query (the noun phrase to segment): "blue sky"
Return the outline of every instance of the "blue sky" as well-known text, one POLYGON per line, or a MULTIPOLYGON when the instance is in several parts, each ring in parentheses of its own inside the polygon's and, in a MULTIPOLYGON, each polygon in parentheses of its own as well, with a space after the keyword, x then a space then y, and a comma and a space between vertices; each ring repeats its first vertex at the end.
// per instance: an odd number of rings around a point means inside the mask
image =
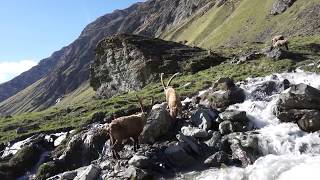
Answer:
POLYGON ((122 9, 127 7, 134 3, 142 0, 2 0, 0 3, 0 83, 8 80, 37 64, 36 63, 40 60, 51 55, 55 51, 67 45, 77 38, 85 26, 100 16, 110 12, 116 9, 122 9))

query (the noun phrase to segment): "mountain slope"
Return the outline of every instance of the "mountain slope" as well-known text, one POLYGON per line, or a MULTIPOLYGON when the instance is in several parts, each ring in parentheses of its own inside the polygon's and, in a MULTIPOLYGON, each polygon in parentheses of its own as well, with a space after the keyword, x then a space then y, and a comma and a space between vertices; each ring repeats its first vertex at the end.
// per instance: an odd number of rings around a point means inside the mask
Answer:
POLYGON ((271 15, 271 10, 274 4, 277 0, 267 0, 263 1, 247 0, 230 0, 220 6, 216 5, 209 11, 202 16, 193 19, 193 20, 175 28, 162 36, 162 38, 177 41, 182 41, 187 40, 191 44, 195 44, 202 47, 209 48, 214 48, 222 45, 235 46, 240 45, 244 42, 262 42, 269 41, 272 35, 280 33, 289 36, 308 36, 315 35, 320 33, 320 23, 318 19, 320 18, 320 0, 301 0, 295 1, 291 7, 281 14, 277 15, 271 15))
MULTIPOLYGON (((113 13, 103 16, 87 26, 82 33, 79 38, 70 45, 61 50, 61 56, 54 58, 54 63, 49 71, 40 76, 36 76, 32 81, 27 81, 28 77, 23 75, 17 77, 28 82, 22 86, 17 86, 16 90, 9 93, 3 99, 10 98, 0 104, 0 113, 9 114, 44 109, 54 104, 57 99, 66 94, 72 93, 76 89, 84 83, 88 83, 89 73, 89 66, 94 59, 94 49, 98 41, 105 37, 119 33, 130 33, 163 38, 167 40, 186 42, 190 45, 195 45, 205 48, 211 48, 213 49, 221 47, 225 50, 233 50, 233 48, 224 48, 241 46, 245 43, 259 42, 257 43, 269 42, 271 37, 276 34, 283 34, 290 37, 293 40, 308 38, 318 38, 320 31, 320 0, 301 0, 293 1, 293 5, 284 12, 277 15, 271 15, 271 11, 274 7, 274 3, 280 0, 267 0, 263 1, 249 0, 221 0, 217 1, 207 0, 150 0, 146 2, 135 4, 127 9, 114 11, 113 13), (14 96, 16 92, 22 91, 14 96), (31 87, 23 89, 30 85, 31 87)), ((0 93, 10 88, 6 83, 0 86, 0 93)))
POLYGON ((39 65, 9 82, 4 84, 0 85, 0 92, 8 92, 1 97, 0 101, 8 99, 0 104, 0 113, 7 114, 44 109, 52 105, 60 97, 71 92, 87 81, 89 77, 89 65, 94 59, 94 49, 98 41, 107 36, 113 35, 117 33, 127 33, 140 34, 150 36, 158 36, 167 29, 187 20, 191 16, 205 11, 211 7, 215 3, 210 0, 151 0, 144 3, 138 3, 124 10, 117 10, 112 13, 99 18, 85 28, 78 39, 68 46, 59 51, 59 57, 52 56, 51 58, 54 63, 42 62, 50 68, 43 73, 35 76, 30 81, 28 74, 38 74, 35 70, 40 68, 39 65), (22 84, 16 82, 26 81, 22 84), (9 88, 16 89, 13 91, 9 88), (38 83, 36 81, 41 79, 38 83))

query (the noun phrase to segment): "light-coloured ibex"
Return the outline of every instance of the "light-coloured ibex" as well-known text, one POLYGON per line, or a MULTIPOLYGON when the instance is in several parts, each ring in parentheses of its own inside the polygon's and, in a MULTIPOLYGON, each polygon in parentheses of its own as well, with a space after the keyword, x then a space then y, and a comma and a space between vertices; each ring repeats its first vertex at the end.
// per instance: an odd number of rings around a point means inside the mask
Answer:
POLYGON ((123 141, 132 138, 134 142, 134 151, 135 151, 140 147, 139 144, 139 137, 143 129, 153 105, 153 96, 152 99, 151 104, 151 108, 149 109, 145 112, 143 108, 143 104, 141 98, 137 97, 140 105, 141 111, 141 113, 134 115, 126 116, 115 119, 108 125, 107 130, 110 136, 110 140, 113 158, 120 159, 118 152, 122 149, 123 145, 122 146, 123 141))
POLYGON ((173 120, 175 120, 179 112, 181 115, 182 109, 182 103, 181 103, 179 95, 176 92, 174 88, 170 86, 171 81, 176 77, 179 73, 174 74, 169 80, 166 86, 163 80, 163 77, 164 73, 161 73, 160 78, 161 76, 161 81, 165 94, 168 105, 170 116, 171 116, 173 120))

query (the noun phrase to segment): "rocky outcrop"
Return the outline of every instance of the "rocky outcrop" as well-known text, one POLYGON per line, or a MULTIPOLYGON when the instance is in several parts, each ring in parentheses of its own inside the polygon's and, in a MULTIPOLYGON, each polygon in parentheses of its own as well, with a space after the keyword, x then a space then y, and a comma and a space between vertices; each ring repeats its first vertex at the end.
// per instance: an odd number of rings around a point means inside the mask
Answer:
POLYGON ((270 12, 271 15, 275 15, 280 14, 284 12, 290 7, 292 6, 295 1, 296 0, 276 0, 274 3, 272 8, 270 12))
POLYGON ((299 85, 294 85, 289 89, 281 94, 277 103, 276 111, 275 113, 278 118, 283 122, 296 122, 303 131, 312 132, 320 130, 320 120, 319 116, 320 106, 320 90, 312 87, 305 84, 297 84, 299 85))
POLYGON ((98 97, 108 98, 118 93, 139 90, 146 85, 154 81, 159 81, 159 73, 172 74, 179 72, 190 72, 194 73, 212 66, 220 64, 224 59, 216 54, 206 52, 208 51, 202 49, 189 47, 178 43, 134 35, 129 35, 123 34, 104 39, 97 45, 96 52, 96 59, 90 68, 90 84, 97 92, 98 97))

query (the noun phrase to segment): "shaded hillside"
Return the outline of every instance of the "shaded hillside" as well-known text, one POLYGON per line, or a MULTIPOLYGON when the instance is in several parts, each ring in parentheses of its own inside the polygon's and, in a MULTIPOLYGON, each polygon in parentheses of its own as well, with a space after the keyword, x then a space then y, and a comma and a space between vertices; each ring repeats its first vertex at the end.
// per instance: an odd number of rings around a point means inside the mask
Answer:
POLYGON ((78 39, 68 46, 59 51, 59 56, 52 56, 51 58, 54 63, 44 61, 43 65, 39 65, 9 82, 4 84, 0 85, 0 91, 2 96, 0 101, 6 100, 0 104, 0 113, 6 114, 45 109, 54 103, 59 97, 71 92, 77 88, 89 78, 89 65, 94 58, 94 49, 98 41, 107 36, 113 35, 117 33, 128 33, 141 34, 151 36, 157 36, 169 28, 187 20, 191 16, 205 11, 211 7, 213 3, 211 0, 151 0, 144 3, 138 3, 124 10, 117 10, 112 13, 99 18, 85 28, 78 39), (34 71, 43 67, 51 67, 40 74, 34 71), (33 78, 29 78, 30 73, 33 78), (17 94, 10 98, 13 94, 17 94), (35 82, 41 79, 39 82, 35 82))

